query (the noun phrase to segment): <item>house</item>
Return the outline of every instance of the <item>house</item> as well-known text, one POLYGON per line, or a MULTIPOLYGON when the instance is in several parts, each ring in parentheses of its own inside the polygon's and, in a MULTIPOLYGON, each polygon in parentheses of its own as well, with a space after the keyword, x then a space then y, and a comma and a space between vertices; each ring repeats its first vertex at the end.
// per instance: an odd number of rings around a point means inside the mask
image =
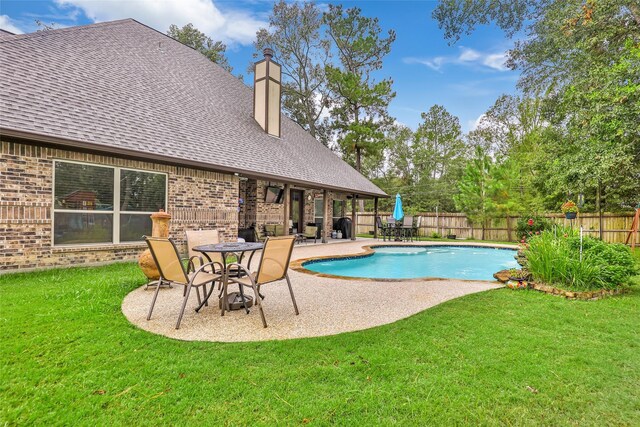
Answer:
POLYGON ((323 240, 332 229, 334 219, 350 214, 346 199, 387 197, 384 193, 295 123, 280 113, 280 71, 269 52, 256 64, 255 91, 198 52, 134 20, 130 19, 21 35, 0 34, 0 252, 0 271, 135 259, 145 246, 140 238, 151 231, 150 214, 162 208, 172 215, 171 236, 182 244, 185 229, 218 228, 226 241, 235 241, 240 230, 272 224, 282 224, 292 232, 302 231, 307 224, 321 224, 323 240))

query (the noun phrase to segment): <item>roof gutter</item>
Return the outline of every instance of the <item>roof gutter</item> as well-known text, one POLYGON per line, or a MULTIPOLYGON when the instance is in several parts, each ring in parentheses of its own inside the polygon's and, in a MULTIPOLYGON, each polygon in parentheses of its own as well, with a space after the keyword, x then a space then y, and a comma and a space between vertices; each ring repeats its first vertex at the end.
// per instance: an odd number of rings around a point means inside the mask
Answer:
POLYGON ((214 166, 208 163, 170 157, 152 153, 147 153, 99 144, 46 135, 0 127, 0 136, 59 146, 75 148, 122 156, 139 160, 153 160, 163 163, 178 166, 190 166, 199 169, 232 174, 240 174, 245 177, 258 179, 275 181, 319 189, 324 189, 351 194, 356 193, 359 198, 386 198, 391 197, 384 192, 380 193, 364 192, 350 188, 334 186, 263 173, 248 172, 242 169, 238 169, 221 166, 214 166))

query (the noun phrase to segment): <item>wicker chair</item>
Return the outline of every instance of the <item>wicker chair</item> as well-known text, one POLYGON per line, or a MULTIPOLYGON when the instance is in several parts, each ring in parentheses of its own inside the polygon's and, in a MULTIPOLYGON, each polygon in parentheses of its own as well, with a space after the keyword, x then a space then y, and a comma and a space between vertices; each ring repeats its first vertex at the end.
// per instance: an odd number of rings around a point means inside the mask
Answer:
MULTIPOLYGON (((227 301, 227 289, 228 283, 235 283, 252 288, 254 294, 255 302, 259 309, 263 325, 266 329, 267 324, 262 305, 262 301, 263 297, 260 293, 261 286, 273 282, 286 279, 296 315, 300 314, 297 305, 288 274, 288 268, 295 240, 295 236, 285 236, 283 237, 269 237, 265 242, 260 262, 257 271, 253 273, 249 272, 245 267, 239 264, 229 264, 244 271, 246 275, 242 277, 228 278, 223 289, 223 301, 227 301)), ((222 316, 226 309, 226 304, 222 303, 222 316)))
MULTIPOLYGON (((145 240, 150 250, 152 256, 160 273, 160 281, 174 285, 180 285, 184 287, 183 296, 183 301, 179 316, 175 328, 178 330, 180 325, 192 287, 196 287, 196 292, 199 305, 202 301, 200 294, 200 287, 203 287, 203 298, 207 298, 207 293, 206 284, 211 283, 211 292, 216 281, 222 280, 222 275, 214 273, 216 264, 223 272, 223 266, 217 262, 204 263, 197 268, 194 272, 188 273, 185 269, 181 260, 177 249, 172 239, 162 238, 145 237, 145 240)), ((157 286, 152 301, 147 318, 149 321, 161 286, 157 286)))

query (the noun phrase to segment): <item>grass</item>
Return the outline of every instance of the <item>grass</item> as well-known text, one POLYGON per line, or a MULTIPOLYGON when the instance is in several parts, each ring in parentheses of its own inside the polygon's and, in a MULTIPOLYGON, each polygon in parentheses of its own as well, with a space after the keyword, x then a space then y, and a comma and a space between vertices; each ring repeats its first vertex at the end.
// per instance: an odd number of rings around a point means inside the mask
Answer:
POLYGON ((11 425, 38 424, 69 425, 193 425, 197 424, 288 425, 301 424, 380 425, 640 425, 640 293, 637 288, 624 296, 593 302, 571 301, 533 291, 494 290, 453 300, 396 323, 364 331, 314 339, 248 343, 209 343, 176 341, 142 331, 128 323, 119 309, 125 295, 144 282, 137 266, 129 263, 93 268, 77 268, 0 276, 1 371, 0 386, 0 423, 11 425))

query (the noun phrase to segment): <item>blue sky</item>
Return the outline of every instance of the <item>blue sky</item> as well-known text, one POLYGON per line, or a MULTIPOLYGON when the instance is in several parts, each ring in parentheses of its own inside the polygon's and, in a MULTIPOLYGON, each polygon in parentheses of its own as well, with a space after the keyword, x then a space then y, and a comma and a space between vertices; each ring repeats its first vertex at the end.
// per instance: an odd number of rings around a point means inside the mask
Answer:
MULTIPOLYGON (((384 60, 384 67, 378 75, 393 78, 396 94, 389 111, 398 121, 415 129, 421 121, 420 114, 434 104, 444 105, 450 113, 458 116, 464 131, 472 129, 478 119, 502 93, 514 93, 518 74, 503 67, 505 52, 513 45, 500 30, 490 27, 480 27, 470 36, 465 37, 450 47, 431 15, 437 1, 341 1, 346 7, 359 6, 365 16, 378 17, 383 30, 395 29, 397 36, 392 51, 384 60)), ((31 32, 37 30, 35 19, 61 26, 71 26, 131 17, 164 33, 172 22, 181 26, 190 22, 216 40, 223 40, 228 46, 227 55, 235 73, 245 74, 253 52, 252 42, 257 29, 265 25, 273 3, 268 1, 169 0, 0 0, 0 27, 13 32, 31 32)))

